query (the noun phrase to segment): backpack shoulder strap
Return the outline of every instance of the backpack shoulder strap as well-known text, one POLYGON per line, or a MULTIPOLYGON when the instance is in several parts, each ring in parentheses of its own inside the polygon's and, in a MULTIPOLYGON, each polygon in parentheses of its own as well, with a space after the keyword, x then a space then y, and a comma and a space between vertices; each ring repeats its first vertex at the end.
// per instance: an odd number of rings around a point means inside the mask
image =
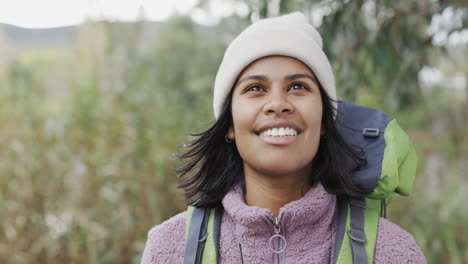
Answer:
POLYGON ((354 263, 352 264, 373 263, 374 252, 376 243, 379 217, 381 213, 381 200, 367 198, 357 199, 353 199, 346 197, 338 197, 338 210, 333 261, 334 264, 354 263))
POLYGON ((348 205, 347 198, 343 196, 337 196, 337 221, 336 226, 335 243, 333 251, 333 264, 337 264, 338 256, 340 252, 343 241, 346 228, 347 217, 348 211, 348 205))
POLYGON ((220 234, 222 219, 224 208, 221 206, 215 208, 215 210, 213 222, 213 231, 212 236, 214 241, 214 245, 216 254, 216 263, 218 262, 220 254, 219 250, 220 246, 220 234))
POLYGON ((367 257, 365 245, 366 241, 367 241, 366 236, 364 229, 365 221, 365 216, 364 212, 366 208, 366 201, 364 197, 359 199, 350 199, 350 208, 351 218, 350 222, 351 228, 348 232, 351 244, 352 254, 353 263, 358 264, 367 264, 367 257))
POLYGON ((206 234, 207 223, 209 218, 208 215, 210 211, 209 209, 203 209, 190 206, 188 210, 187 217, 186 226, 189 222, 188 230, 186 227, 186 244, 185 251, 184 264, 191 264, 200 263, 207 236, 206 234))
POLYGON ((219 252, 219 241, 221 221, 223 212, 222 207, 201 209, 189 205, 187 212, 186 223, 186 246, 184 260, 184 264, 217 263, 219 252))

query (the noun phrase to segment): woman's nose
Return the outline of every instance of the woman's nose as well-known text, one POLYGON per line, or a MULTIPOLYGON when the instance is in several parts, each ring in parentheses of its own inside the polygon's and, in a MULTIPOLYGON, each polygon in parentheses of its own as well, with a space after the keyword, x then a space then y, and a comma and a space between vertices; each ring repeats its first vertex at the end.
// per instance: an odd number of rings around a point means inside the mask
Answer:
POLYGON ((287 93, 279 92, 275 91, 277 92, 271 92, 267 99, 268 101, 264 106, 264 110, 265 114, 274 114, 278 115, 288 113, 290 113, 294 111, 294 105, 288 100, 288 96, 287 93))

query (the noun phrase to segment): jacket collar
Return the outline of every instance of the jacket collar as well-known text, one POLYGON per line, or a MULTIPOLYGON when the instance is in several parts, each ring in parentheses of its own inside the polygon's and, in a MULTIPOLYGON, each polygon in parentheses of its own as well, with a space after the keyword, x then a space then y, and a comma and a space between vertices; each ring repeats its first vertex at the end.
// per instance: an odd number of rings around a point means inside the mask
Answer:
MULTIPOLYGON (((289 203, 280 209, 278 217, 286 233, 296 232, 305 226, 316 228, 325 228, 330 227, 333 222, 336 208, 336 196, 326 192, 322 185, 318 184, 313 187, 300 199, 289 203)), ((236 224, 255 231, 264 233, 266 231, 270 233, 274 231, 272 222, 273 216, 271 210, 254 206, 250 206, 245 203, 243 188, 238 184, 227 193, 222 202, 227 215, 233 219, 236 224)))

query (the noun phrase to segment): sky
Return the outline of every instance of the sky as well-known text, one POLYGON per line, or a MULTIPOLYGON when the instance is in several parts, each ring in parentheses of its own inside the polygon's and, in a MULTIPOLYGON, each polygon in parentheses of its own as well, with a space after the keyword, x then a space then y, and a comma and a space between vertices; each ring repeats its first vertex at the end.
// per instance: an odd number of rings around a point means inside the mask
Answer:
MULTIPOLYGON (((88 19, 98 19, 128 21, 134 21, 140 19, 143 12, 145 19, 155 21, 164 21, 175 13, 184 14, 189 13, 194 22, 201 24, 210 25, 216 24, 220 18, 236 13, 241 16, 247 14, 248 8, 244 3, 233 0, 211 1, 207 9, 196 8, 199 0, 0 0, 0 23, 6 23, 25 28, 44 28, 66 26, 79 24, 88 19)), ((427 33, 434 36, 434 45, 454 45, 468 43, 468 29, 448 35, 451 25, 462 23, 462 11, 456 12, 451 8, 447 8, 440 14, 433 16, 431 24, 427 33)), ((324 16, 318 8, 313 16, 320 19, 324 16)), ((315 27, 320 26, 321 21, 311 20, 315 27)))
MULTIPOLYGON (((186 14, 197 4, 198 0, 2 0, 0 3, 0 23, 6 23, 26 28, 43 28, 73 25, 79 24, 88 18, 95 19, 105 19, 129 21, 135 20, 139 18, 141 7, 144 7, 144 15, 147 20, 161 21, 165 20, 175 13, 186 14)), ((205 13, 200 9, 196 9, 192 16, 198 22, 208 24, 216 22, 216 18, 205 13)), ((213 7, 216 14, 223 15, 228 7, 224 5, 216 4, 213 7)))

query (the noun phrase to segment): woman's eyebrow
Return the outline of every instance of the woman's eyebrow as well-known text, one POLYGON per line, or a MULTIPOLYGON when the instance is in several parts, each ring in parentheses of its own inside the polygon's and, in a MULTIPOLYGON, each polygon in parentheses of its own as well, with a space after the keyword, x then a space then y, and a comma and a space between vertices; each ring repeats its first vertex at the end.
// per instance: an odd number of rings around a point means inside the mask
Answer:
MULTIPOLYGON (((291 81, 292 80, 303 78, 307 78, 311 80, 316 84, 317 84, 317 82, 315 78, 309 74, 305 73, 300 73, 298 74, 293 74, 285 77, 285 80, 291 81)), ((267 81, 269 80, 267 76, 263 75, 253 75, 242 78, 238 81, 235 86, 237 86, 241 83, 248 80, 267 81)))
POLYGON ((299 73, 301 74, 296 74, 290 75, 285 77, 285 80, 291 81, 292 80, 303 78, 307 78, 311 80, 316 84, 317 84, 317 83, 316 79, 312 76, 306 73, 299 73))
POLYGON ((237 82, 235 86, 236 86, 245 81, 250 80, 255 80, 266 81, 269 79, 264 75, 251 75, 253 76, 248 76, 243 78, 237 82))

